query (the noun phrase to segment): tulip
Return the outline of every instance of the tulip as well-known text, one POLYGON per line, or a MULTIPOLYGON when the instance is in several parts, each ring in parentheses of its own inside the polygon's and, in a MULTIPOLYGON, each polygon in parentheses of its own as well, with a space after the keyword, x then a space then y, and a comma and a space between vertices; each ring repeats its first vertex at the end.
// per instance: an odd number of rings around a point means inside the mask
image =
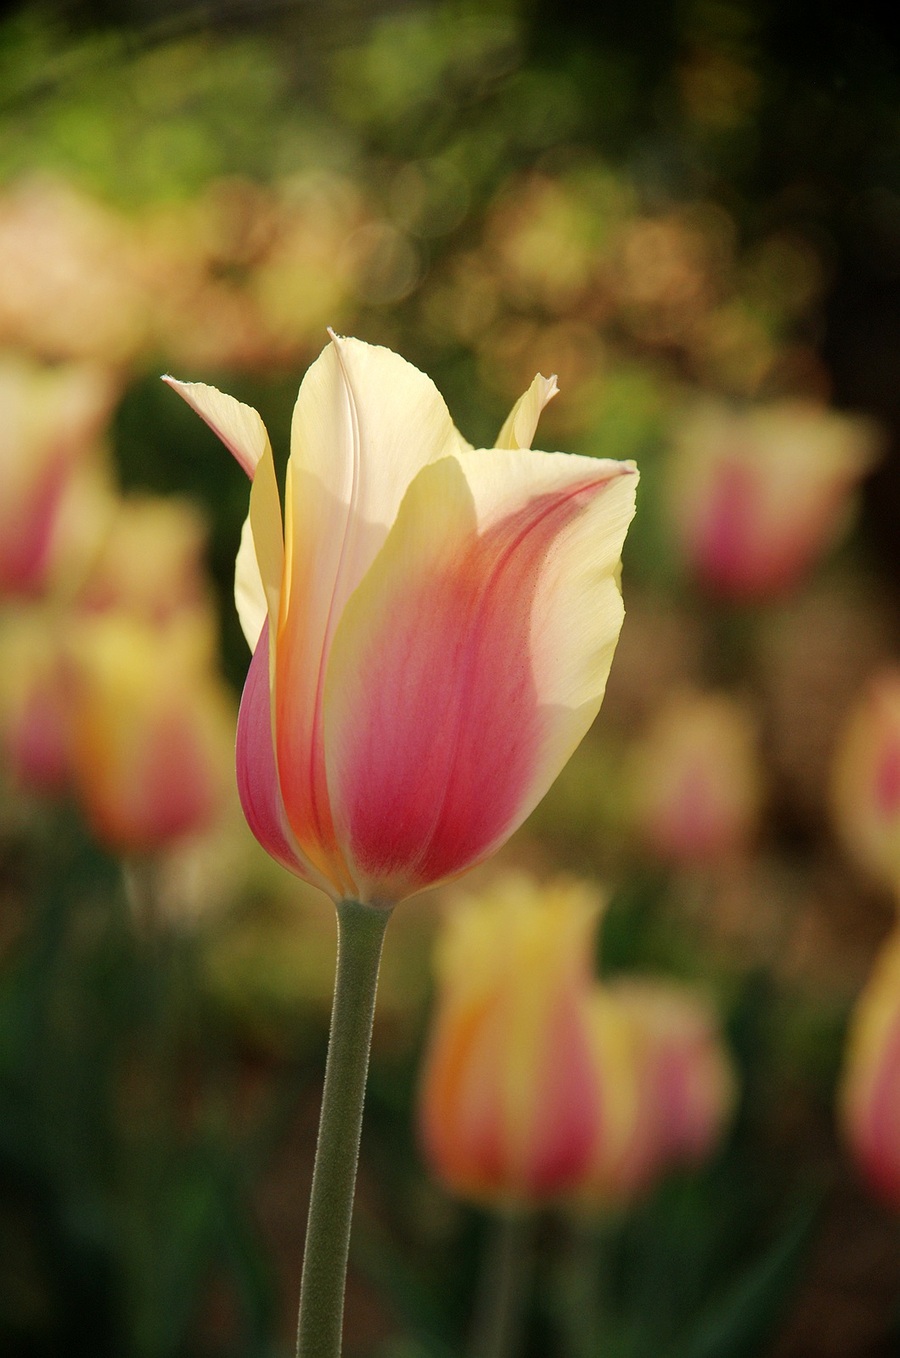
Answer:
POLYGON ((500 1205, 537 1202, 561 1195, 583 1176, 597 1134, 600 1106, 592 1071, 591 1035, 588 1020, 593 935, 600 909, 598 898, 583 884, 559 882, 542 889, 525 877, 508 876, 486 894, 460 902, 447 923, 437 956, 437 1011, 421 1088, 420 1117, 423 1142, 429 1162, 452 1190, 465 1197, 500 1205))
POLYGON ((677 433, 670 485, 670 510, 678 545, 694 578, 711 593, 738 602, 766 601, 793 589, 840 533, 853 489, 876 461, 880 440, 876 426, 861 418, 845 416, 799 401, 777 403, 741 412, 710 400, 686 414, 677 433))
POLYGON ((58 634, 58 619, 48 617, 32 605, 24 609, 10 610, 0 623, 0 745, 15 787, 42 795, 60 794, 68 783, 68 694, 58 634))
POLYGON ((79 609, 92 612, 124 611, 151 624, 164 625, 182 612, 202 614, 209 606, 210 592, 205 570, 206 526, 203 517, 192 504, 175 498, 143 495, 120 499, 111 497, 106 507, 106 519, 91 566, 76 596, 79 609))
POLYGON ((44 172, 19 176, 0 196, 0 275, 5 283, 0 293, 0 343, 59 359, 95 360, 123 369, 146 343, 149 318, 160 308, 159 289, 152 294, 139 277, 146 264, 130 218, 77 189, 71 182, 44 172))
POLYGON ((894 1208, 900 1208, 900 933, 895 931, 884 947, 857 1004, 849 1030, 839 1094, 839 1115, 846 1140, 865 1177, 877 1195, 894 1208))
POLYGON ((238 555, 235 592, 243 629, 253 652, 238 719, 237 760, 239 793, 251 830, 274 858, 333 897, 338 908, 338 963, 301 1289, 297 1358, 332 1358, 339 1353, 351 1212, 379 963, 386 919, 397 900, 462 873, 498 848, 535 806, 585 733, 600 707, 623 615, 618 579, 621 548, 634 508, 634 465, 530 451, 537 420, 556 383, 537 377, 501 430, 500 447, 476 452, 461 438, 431 380, 388 350, 334 336, 301 384, 294 412, 285 493, 284 527, 269 437, 257 412, 206 385, 168 381, 217 433, 252 479, 249 514, 238 555))
POLYGON ((674 697, 655 719, 631 755, 631 789, 634 822, 641 838, 655 856, 672 864, 687 865, 717 862, 738 852, 749 842, 760 816, 761 776, 755 742, 756 732, 750 713, 736 700, 724 694, 683 694, 674 697))
POLYGON ((732 1066, 723 1046, 713 1014, 697 994, 670 984, 622 979, 596 989, 592 1001, 594 1075, 602 1098, 603 1120, 591 1163, 580 1183, 581 1201, 594 1205, 629 1200, 647 1189, 668 1169, 699 1164, 715 1148, 733 1108, 736 1088, 732 1066))
POLYGON ((111 410, 114 392, 110 378, 102 370, 87 366, 44 368, 22 358, 9 356, 0 361, 0 406, 4 415, 0 431, 0 596, 33 596, 48 586, 66 495, 93 450, 111 410))
POLYGON ((390 351, 335 336, 303 380, 295 409, 286 485, 284 530, 269 439, 257 412, 206 385, 168 381, 218 434, 253 480, 250 511, 238 560, 235 597, 253 656, 241 706, 237 740, 238 781, 244 810, 257 839, 283 864, 338 899, 387 904, 455 876, 489 856, 530 813, 583 736, 600 706, 623 614, 618 578, 622 542, 633 511, 636 475, 632 464, 530 451, 537 417, 555 385, 538 377, 503 429, 506 447, 475 452, 461 438, 431 381, 390 351))
POLYGON ((832 783, 832 799, 837 827, 849 851, 860 865, 900 894, 900 670, 885 670, 874 677, 849 720, 839 740, 835 756, 832 783))
POLYGON ((92 829, 102 842, 120 854, 152 853, 209 827, 223 801, 230 744, 231 710, 210 664, 209 629, 191 617, 166 630, 154 629, 124 614, 114 613, 79 622, 69 640, 70 696, 70 756, 73 781, 92 829))

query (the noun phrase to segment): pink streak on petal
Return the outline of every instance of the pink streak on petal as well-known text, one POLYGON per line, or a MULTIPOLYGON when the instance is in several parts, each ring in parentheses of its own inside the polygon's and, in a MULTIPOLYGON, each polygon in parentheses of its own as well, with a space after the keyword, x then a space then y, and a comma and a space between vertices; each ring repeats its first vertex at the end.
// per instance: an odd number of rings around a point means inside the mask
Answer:
POLYGON ((285 868, 320 886, 322 880, 305 862, 293 844, 288 830, 278 781, 272 737, 269 674, 268 621, 263 627, 245 682, 237 724, 236 759, 238 789, 242 808, 251 830, 264 849, 285 868))
POLYGON ((541 567, 553 541, 598 490, 595 482, 539 497, 478 538, 474 527, 450 565, 437 566, 410 584, 360 665, 368 678, 366 711, 357 711, 337 794, 342 804, 342 829, 358 874, 400 896, 457 874, 488 854, 515 822, 536 768, 549 715, 540 708, 532 676, 530 616, 541 567))

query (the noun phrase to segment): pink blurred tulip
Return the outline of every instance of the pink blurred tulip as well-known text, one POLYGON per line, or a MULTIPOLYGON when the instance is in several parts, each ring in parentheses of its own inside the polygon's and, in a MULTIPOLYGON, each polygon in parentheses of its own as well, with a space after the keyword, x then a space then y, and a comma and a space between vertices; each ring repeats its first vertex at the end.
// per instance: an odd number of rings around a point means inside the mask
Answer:
POLYGON ((89 458, 112 409, 115 391, 111 378, 101 369, 85 366, 46 368, 18 356, 5 356, 0 364, 0 597, 37 595, 47 586, 67 494, 89 458))
POLYGON ((601 902, 581 884, 560 882, 541 888, 525 877, 509 875, 484 894, 461 902, 449 917, 439 948, 437 1009, 421 1087, 420 1124, 426 1156, 437 1174, 453 1191, 465 1197, 507 1205, 555 1198, 581 1181, 597 1136, 601 1107, 591 1069, 591 1033, 588 1020, 593 935, 601 902))
POLYGON ((78 591, 76 602, 79 609, 91 612, 122 611, 153 624, 164 625, 182 612, 203 613, 210 605, 210 587, 205 565, 207 528, 203 515, 191 503, 172 497, 137 495, 126 498, 111 497, 106 505, 103 532, 99 531, 93 560, 78 591))
POLYGON ((650 1188, 666 1170, 698 1165, 713 1151, 733 1110, 736 1088, 734 1074, 711 1009, 691 990, 666 983, 622 979, 596 989, 592 1001, 594 1071, 604 1116, 590 1166, 583 1178, 581 1190, 585 1203, 596 1205, 628 1200, 650 1188))
POLYGON ((0 671, 0 748, 16 789, 47 796, 59 795, 68 785, 68 692, 59 638, 59 616, 47 614, 35 606, 7 611, 0 624, 0 653, 3 662, 0 671))
POLYGON ((638 480, 633 465, 530 450, 539 413, 556 384, 538 377, 504 426, 499 448, 474 451, 462 440, 431 380, 390 351, 335 336, 303 379, 294 413, 284 529, 270 443, 258 413, 209 386, 170 382, 218 434, 253 480, 250 509, 238 561, 235 598, 253 655, 238 723, 238 782, 247 819, 261 844, 284 865, 334 896, 387 905, 463 871, 491 854, 531 812, 581 739, 600 706, 622 619, 618 564, 638 480))
POLYGON ((895 932, 884 946, 871 975, 857 1003, 849 1030, 839 1095, 839 1114, 846 1140, 865 1177, 875 1192, 894 1208, 900 1209, 900 933, 895 932))
POLYGON ((150 853, 208 828, 224 800, 231 746, 232 712, 223 688, 213 674, 210 655, 210 631, 204 620, 188 616, 166 629, 155 629, 125 614, 113 613, 76 623, 68 646, 70 694, 70 756, 73 781, 91 827, 102 842, 118 853, 150 853))
POLYGON ((139 276, 144 260, 130 220, 65 180, 46 173, 33 173, 8 184, 0 197, 0 344, 16 346, 52 360, 88 360, 120 367, 129 363, 146 342, 149 317, 159 305, 159 292, 151 294, 139 276))
POLYGON ((633 820, 638 834, 651 853, 666 862, 683 865, 706 864, 728 858, 745 847, 758 826, 761 799, 761 771, 756 746, 756 730, 749 711, 741 703, 725 694, 682 693, 673 698, 660 712, 631 754, 630 785, 633 820))
POLYGON ((832 783, 832 799, 837 828, 848 850, 859 864, 886 884, 900 897, 900 669, 883 671, 874 677, 848 721, 840 739, 835 755, 832 783))
POLYGON ((868 420, 840 415, 811 403, 788 401, 741 411, 709 399, 686 414, 677 431, 669 487, 669 507, 678 546, 694 579, 711 593, 738 602, 764 601, 793 590, 835 540, 843 526, 853 490, 876 461, 881 439, 876 427, 868 420))
POLYGON ((625 978, 599 984, 593 976, 594 935, 601 902, 586 884, 561 881, 542 887, 525 876, 509 874, 484 891, 459 902, 448 917, 438 948, 436 1009, 420 1087, 419 1120, 425 1154, 436 1175, 457 1195, 503 1207, 559 1199, 591 1210, 627 1201, 648 1190, 667 1170, 698 1165, 715 1148, 733 1108, 736 1080, 711 1007, 685 986, 625 978))

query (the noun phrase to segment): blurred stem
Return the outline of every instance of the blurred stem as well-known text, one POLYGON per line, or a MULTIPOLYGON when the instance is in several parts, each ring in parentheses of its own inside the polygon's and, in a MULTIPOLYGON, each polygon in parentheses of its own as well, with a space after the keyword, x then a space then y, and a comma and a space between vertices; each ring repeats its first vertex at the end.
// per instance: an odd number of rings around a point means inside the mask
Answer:
POLYGON ((530 1212, 509 1210, 496 1217, 484 1264, 472 1335, 471 1358, 512 1358, 520 1351, 533 1264, 534 1218, 530 1212))
POLYGON ((380 957, 389 910, 346 899, 338 904, 338 954, 328 1051, 308 1220, 301 1286, 296 1358, 338 1358, 341 1348, 344 1297, 351 1220, 380 957))
POLYGON ((143 941, 155 947, 158 942, 163 923, 161 903, 162 885, 162 865, 158 855, 149 855, 127 859, 123 863, 123 876, 127 901, 131 910, 136 932, 143 941))

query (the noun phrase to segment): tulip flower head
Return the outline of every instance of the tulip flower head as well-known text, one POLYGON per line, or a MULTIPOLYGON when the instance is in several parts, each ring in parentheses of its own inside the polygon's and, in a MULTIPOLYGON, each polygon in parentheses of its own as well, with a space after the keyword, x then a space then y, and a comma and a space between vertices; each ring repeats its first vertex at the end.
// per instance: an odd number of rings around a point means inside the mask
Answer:
POLYGON ((436 1175, 455 1193, 470 1200, 505 1206, 560 1200, 589 1210, 626 1202, 647 1191, 668 1169, 698 1165, 716 1145, 734 1104, 735 1078, 712 1011, 699 995, 674 984, 623 978, 601 983, 593 977, 594 937, 601 904, 587 884, 561 881, 542 887, 526 877, 510 874, 479 895, 464 898, 449 915, 438 945, 436 1010, 420 1089, 419 1116, 424 1152, 436 1175))
POLYGON ((254 653, 242 699, 237 738, 238 785, 247 820, 262 845, 284 865, 338 899, 386 905, 463 872, 492 853, 527 816, 582 738, 600 706, 624 612, 617 578, 624 535, 633 513, 636 478, 634 465, 530 450, 537 417, 556 385, 538 377, 503 428, 503 447, 475 451, 461 438, 431 380, 389 350, 334 336, 302 382, 294 412, 283 521, 269 439, 257 412, 208 386, 167 380, 221 437, 254 483, 236 572, 236 599, 245 633, 254 653))
POLYGON ((441 1178, 461 1196, 495 1203, 534 1202, 558 1196, 581 1179, 595 1140, 601 1111, 592 1074, 588 1016, 593 938, 601 904, 585 885, 560 882, 542 889, 527 878, 512 875, 499 881, 488 894, 461 901, 448 920, 437 957, 438 994, 437 1013, 423 1078, 420 1104, 422 1136, 427 1156, 441 1178))
POLYGON ((42 795, 60 794, 68 784, 68 692, 56 617, 48 617, 37 605, 28 605, 8 612, 0 621, 0 652, 4 656, 0 676, 0 751, 16 788, 42 795))
POLYGON ((670 507, 678 543, 692 575, 709 593, 740 602, 766 601, 793 589, 836 538, 844 522, 851 492, 876 461, 880 440, 876 427, 864 419, 839 415, 806 402, 784 402, 741 412, 709 400, 686 415, 677 434, 670 486, 670 507))
POLYGON ((203 516, 192 504, 175 498, 144 495, 110 499, 92 564, 77 595, 79 608, 93 613, 119 609, 154 624, 164 625, 180 613, 201 613, 209 605, 209 586, 205 571, 206 525, 203 516))
POLYGON ((874 1191, 894 1208, 900 1208, 900 933, 895 932, 884 947, 856 1007, 849 1031, 839 1097, 840 1117, 846 1139, 857 1162, 874 1191))
POLYGON ((736 700, 722 694, 680 694, 665 706, 635 749, 631 761, 633 811, 638 832, 651 851, 663 861, 684 865, 717 862, 741 850, 751 837, 760 816, 761 774, 755 744, 756 732, 750 713, 736 700))
POLYGON ((114 388, 108 375, 97 367, 74 365, 51 370, 12 355, 0 361, 0 408, 4 413, 0 433, 0 596, 35 596, 45 588, 52 565, 58 527, 66 493, 94 446, 112 408, 114 388))
POLYGON ((602 1100, 603 1120, 590 1166, 582 1181, 583 1201, 598 1204, 626 1201, 647 1190, 668 1169, 698 1165, 714 1149, 733 1109, 736 1089, 734 1072, 720 1037, 714 1015, 698 994, 668 983, 623 979, 597 988, 592 1000, 592 1023, 595 1076, 602 1100))
POLYGON ((847 848, 860 865, 882 880, 900 897, 900 670, 888 670, 876 675, 849 720, 839 742, 835 758, 832 785, 832 799, 837 827, 847 848))
POLYGON ((186 617, 163 631, 119 612, 79 621, 68 644, 71 692, 69 704, 71 774, 91 828, 102 842, 119 853, 142 854, 164 849, 179 839, 208 829, 224 800, 230 743, 231 710, 223 689, 213 674, 209 653, 210 632, 205 619, 186 617))

